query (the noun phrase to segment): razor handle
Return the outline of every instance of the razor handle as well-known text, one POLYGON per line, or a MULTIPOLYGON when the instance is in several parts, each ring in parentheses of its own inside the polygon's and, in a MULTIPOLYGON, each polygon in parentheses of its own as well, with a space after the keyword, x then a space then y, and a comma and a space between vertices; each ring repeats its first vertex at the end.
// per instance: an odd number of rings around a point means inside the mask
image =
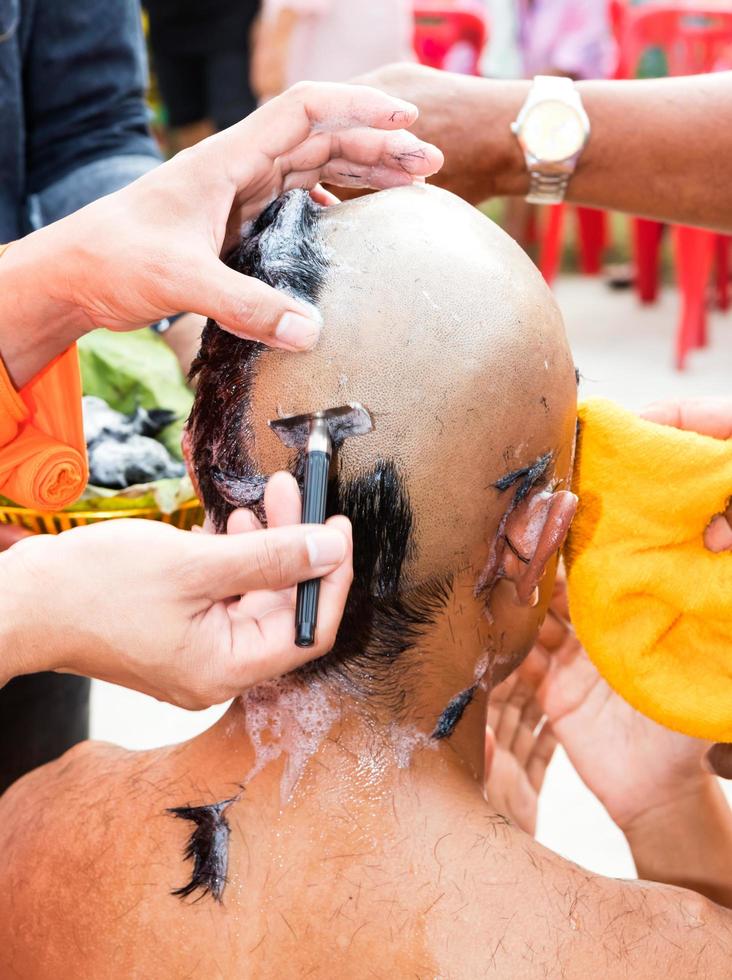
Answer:
MULTIPOLYGON (((315 449, 307 453, 306 458, 303 489, 302 523, 311 524, 321 524, 325 522, 328 479, 331 458, 330 444, 326 449, 315 449)), ((309 647, 314 645, 317 622, 320 583, 319 579, 298 583, 296 602, 296 631, 295 642, 298 647, 309 647)))

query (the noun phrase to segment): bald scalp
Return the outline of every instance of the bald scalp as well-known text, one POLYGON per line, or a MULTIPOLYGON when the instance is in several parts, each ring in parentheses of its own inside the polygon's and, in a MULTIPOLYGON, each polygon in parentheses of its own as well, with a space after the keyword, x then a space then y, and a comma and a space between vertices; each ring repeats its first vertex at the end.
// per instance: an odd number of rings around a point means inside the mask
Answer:
POLYGON ((325 324, 317 349, 294 359, 275 351, 260 354, 251 392, 253 449, 261 470, 266 473, 292 466, 292 456, 266 428, 267 418, 360 400, 371 412, 376 426, 372 434, 345 442, 339 454, 339 477, 346 482, 368 472, 376 459, 391 459, 405 478, 414 517, 413 546, 405 570, 412 584, 450 573, 475 559, 477 528, 483 545, 496 533, 506 502, 490 488, 508 472, 530 465, 549 452, 555 457, 560 480, 566 475, 574 429, 576 386, 573 366, 558 308, 544 281, 523 251, 499 228, 478 211, 443 190, 416 186, 386 191, 320 211, 317 221, 319 247, 327 257, 327 269, 317 302, 325 324))
MULTIPOLYGON (((333 651, 303 670, 342 678, 368 701, 378 697, 392 713, 403 713, 416 683, 408 667, 412 651, 446 632, 453 638, 457 614, 465 637, 458 646, 470 660, 474 646, 503 671, 516 664, 529 647, 546 604, 532 600, 529 610, 519 610, 511 596, 529 596, 543 575, 546 559, 505 562, 507 520, 527 495, 568 487, 576 420, 576 379, 559 311, 545 283, 523 251, 485 216, 450 194, 429 186, 394 189, 328 208, 317 206, 304 191, 282 196, 263 213, 230 259, 231 266, 316 305, 325 322, 317 349, 295 356, 236 338, 209 321, 195 366, 200 379, 190 425, 192 456, 207 512, 220 532, 234 506, 259 506, 267 477, 282 468, 302 477, 303 452, 286 448, 267 425, 269 419, 360 401, 373 416, 374 431, 339 445, 331 473, 328 512, 348 515, 354 528, 354 582, 333 651), (465 586, 474 597, 455 606, 454 594, 466 595, 465 586), (502 587, 503 578, 515 579, 515 593, 502 587)), ((523 537, 521 546, 544 540, 539 532, 523 537)))

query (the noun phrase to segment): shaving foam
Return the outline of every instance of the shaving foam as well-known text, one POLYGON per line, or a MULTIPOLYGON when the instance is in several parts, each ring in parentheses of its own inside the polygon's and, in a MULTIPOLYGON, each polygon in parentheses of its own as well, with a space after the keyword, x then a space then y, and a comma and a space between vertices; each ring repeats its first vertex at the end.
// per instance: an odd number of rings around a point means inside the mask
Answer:
POLYGON ((255 753, 255 762, 243 781, 245 785, 259 774, 267 765, 285 755, 285 764, 280 784, 280 802, 283 807, 290 801, 307 765, 336 720, 341 716, 321 681, 311 680, 306 687, 286 677, 260 684, 242 696, 246 731, 255 753))

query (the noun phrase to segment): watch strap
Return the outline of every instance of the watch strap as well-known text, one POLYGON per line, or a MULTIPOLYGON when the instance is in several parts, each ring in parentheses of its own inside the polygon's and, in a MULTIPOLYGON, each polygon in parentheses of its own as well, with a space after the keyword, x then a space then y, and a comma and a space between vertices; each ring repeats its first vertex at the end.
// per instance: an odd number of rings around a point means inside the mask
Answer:
POLYGON ((534 204, 558 204, 563 202, 571 176, 571 172, 549 174, 536 170, 530 170, 530 184, 528 193, 525 198, 527 202, 534 204))

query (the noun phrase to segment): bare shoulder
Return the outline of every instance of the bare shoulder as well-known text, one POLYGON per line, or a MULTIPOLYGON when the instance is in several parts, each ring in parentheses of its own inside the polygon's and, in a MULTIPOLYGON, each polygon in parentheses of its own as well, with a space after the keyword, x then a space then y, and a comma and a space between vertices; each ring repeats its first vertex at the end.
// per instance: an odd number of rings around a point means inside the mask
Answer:
POLYGON ((158 764, 165 752, 136 753, 103 743, 83 742, 58 760, 23 777, 0 798, 0 852, 3 861, 0 895, 0 976, 93 976, 93 955, 101 932, 112 933, 132 907, 145 899, 145 883, 152 862, 178 864, 176 835, 165 831, 164 776, 167 766, 158 764))
MULTIPOLYGON (((596 875, 551 852, 494 813, 474 818, 461 841, 469 850, 461 855, 458 845, 451 855, 443 842, 442 862, 461 868, 460 891, 468 884, 473 900, 463 914, 454 914, 438 931, 458 949, 468 952, 468 975, 473 976, 544 978, 561 976, 562 980, 582 980, 595 975, 612 980, 632 978, 704 977, 712 980, 727 975, 732 957, 732 913, 692 891, 648 882, 612 879, 596 875), (470 936, 484 936, 484 945, 476 945, 470 936)), ((448 882, 443 874, 441 892, 448 882)))

